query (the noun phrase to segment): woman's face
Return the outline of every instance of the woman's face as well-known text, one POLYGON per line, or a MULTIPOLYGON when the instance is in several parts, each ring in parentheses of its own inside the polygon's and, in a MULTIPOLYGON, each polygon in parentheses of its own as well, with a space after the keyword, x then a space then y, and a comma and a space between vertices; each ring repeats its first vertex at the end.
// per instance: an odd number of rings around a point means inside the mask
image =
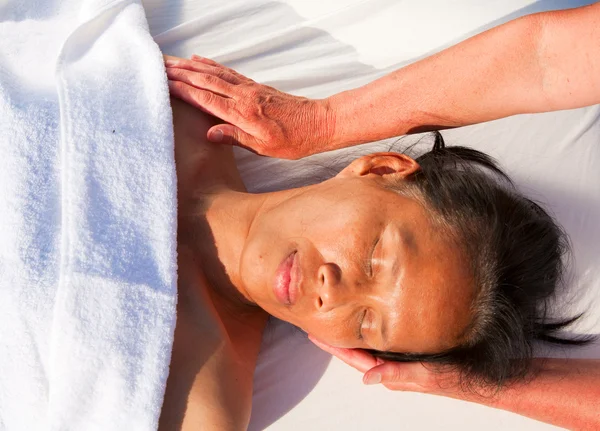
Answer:
POLYGON ((416 200, 399 195, 381 186, 384 182, 405 177, 419 168, 415 161, 402 155, 384 153, 364 157, 356 161, 334 178, 321 184, 282 193, 280 202, 255 220, 242 255, 240 270, 245 289, 256 304, 272 315, 295 325, 319 339, 335 347, 362 348, 400 352, 435 353, 456 345, 470 320, 469 310, 474 291, 467 267, 459 251, 440 235, 427 216, 427 212, 416 200))

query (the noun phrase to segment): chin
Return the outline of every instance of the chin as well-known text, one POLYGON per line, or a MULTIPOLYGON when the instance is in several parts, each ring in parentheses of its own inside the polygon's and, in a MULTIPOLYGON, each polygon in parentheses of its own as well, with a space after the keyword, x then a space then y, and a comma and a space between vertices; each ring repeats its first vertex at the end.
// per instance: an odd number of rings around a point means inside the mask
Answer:
POLYGON ((263 307, 259 305, 259 307, 260 307, 272 317, 274 318, 290 324, 305 332, 305 331, 296 324, 293 320, 294 319, 290 319, 290 316, 286 316, 285 313, 282 313, 278 310, 271 307, 263 307))

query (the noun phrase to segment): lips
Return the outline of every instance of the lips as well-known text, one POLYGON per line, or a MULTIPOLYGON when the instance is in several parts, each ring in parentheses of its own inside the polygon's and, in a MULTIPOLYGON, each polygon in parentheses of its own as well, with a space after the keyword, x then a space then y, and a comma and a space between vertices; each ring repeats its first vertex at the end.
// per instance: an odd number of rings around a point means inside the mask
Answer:
POLYGON ((297 253, 295 250, 281 262, 275 274, 273 290, 276 298, 282 304, 288 306, 294 304, 296 299, 299 269, 297 263, 297 253))

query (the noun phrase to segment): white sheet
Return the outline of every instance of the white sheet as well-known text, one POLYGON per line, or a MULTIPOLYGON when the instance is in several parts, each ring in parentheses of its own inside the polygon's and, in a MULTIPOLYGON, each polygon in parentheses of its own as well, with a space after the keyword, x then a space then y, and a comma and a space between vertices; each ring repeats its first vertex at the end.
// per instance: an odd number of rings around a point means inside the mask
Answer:
MULTIPOLYGON (((286 91, 311 97, 321 97, 368 82, 385 73, 510 19, 537 11, 580 6, 594 1, 554 0, 459 0, 451 2, 444 0, 293 0, 277 1, 255 0, 145 0, 145 5, 152 33, 165 53, 187 57, 193 53, 215 59, 257 80, 286 91)), ((413 393, 393 393, 381 387, 363 387, 358 372, 314 348, 300 332, 286 324, 276 323, 267 330, 255 377, 254 406, 250 429, 289 430, 358 430, 415 429, 506 430, 511 429, 548 430, 557 428, 510 413, 456 400, 413 393)), ((549 206, 570 234, 574 251, 574 266, 570 291, 577 297, 571 302, 561 301, 560 310, 568 314, 588 308, 588 313, 575 330, 582 333, 600 333, 600 225, 600 109, 596 107, 537 115, 524 115, 443 133, 450 144, 470 145, 497 157, 523 190, 549 206)), ((246 181, 254 191, 285 187, 293 177, 302 177, 308 181, 325 174, 329 165, 335 165, 338 153, 320 156, 298 162, 288 162, 258 158, 240 150, 239 163, 246 181)), ((584 350, 568 352, 570 356, 600 357, 600 347, 596 345, 584 350)), ((374 151, 377 144, 360 147, 360 153, 374 151)), ((561 356, 567 354, 557 350, 548 353, 561 356)), ((417 137, 409 137, 404 143, 414 142, 417 137)))

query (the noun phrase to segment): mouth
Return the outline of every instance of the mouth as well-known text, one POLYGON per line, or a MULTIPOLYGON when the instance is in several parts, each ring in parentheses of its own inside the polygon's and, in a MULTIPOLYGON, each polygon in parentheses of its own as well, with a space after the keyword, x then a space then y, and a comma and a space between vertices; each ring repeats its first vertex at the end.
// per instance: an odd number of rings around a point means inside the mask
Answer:
POLYGON ((284 305, 289 306, 294 304, 297 298, 299 277, 300 274, 299 267, 297 260, 297 251, 294 251, 281 262, 275 274, 273 290, 276 297, 279 302, 284 305))

